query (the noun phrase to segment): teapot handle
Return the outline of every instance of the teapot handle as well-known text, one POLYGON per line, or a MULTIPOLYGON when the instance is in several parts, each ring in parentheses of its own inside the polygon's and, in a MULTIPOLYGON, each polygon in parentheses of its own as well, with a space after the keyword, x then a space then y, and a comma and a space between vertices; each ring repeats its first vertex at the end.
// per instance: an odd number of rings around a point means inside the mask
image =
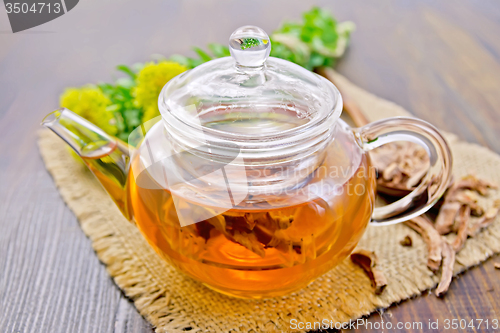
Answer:
POLYGON ((445 139, 435 127, 427 122, 416 118, 404 117, 395 117, 377 121, 353 130, 360 146, 366 152, 390 142, 401 141, 409 141, 421 145, 426 151, 429 156, 430 166, 417 187, 404 197, 388 205, 375 208, 372 215, 371 223, 375 225, 384 225, 393 224, 409 220, 426 212, 436 203, 446 190, 451 180, 452 156, 448 145, 445 139))

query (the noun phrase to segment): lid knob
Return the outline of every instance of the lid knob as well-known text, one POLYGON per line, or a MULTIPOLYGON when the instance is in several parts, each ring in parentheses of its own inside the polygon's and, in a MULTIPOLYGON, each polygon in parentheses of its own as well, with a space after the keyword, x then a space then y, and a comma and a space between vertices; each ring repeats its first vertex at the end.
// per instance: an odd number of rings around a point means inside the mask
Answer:
POLYGON ((244 26, 235 30, 230 37, 229 42, 229 49, 233 58, 239 66, 248 67, 262 67, 269 56, 271 49, 271 44, 268 34, 262 29, 255 26, 244 26))

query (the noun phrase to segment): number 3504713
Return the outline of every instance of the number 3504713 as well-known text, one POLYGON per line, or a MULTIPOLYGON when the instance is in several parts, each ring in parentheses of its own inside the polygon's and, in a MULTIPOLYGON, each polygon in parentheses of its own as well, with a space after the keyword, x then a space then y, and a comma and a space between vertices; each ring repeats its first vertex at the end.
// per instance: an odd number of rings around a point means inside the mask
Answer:
POLYGON ((468 328, 475 329, 479 329, 483 328, 496 330, 500 328, 499 321, 498 319, 489 320, 477 319, 473 319, 469 321, 465 319, 445 319, 444 322, 444 329, 447 330, 451 329, 454 330, 461 329, 463 330, 468 328))
POLYGON ((60 13, 62 8, 60 3, 35 3, 31 4, 25 3, 5 3, 6 10, 8 14, 13 13, 17 14, 18 13, 40 13, 44 12, 49 13, 60 13))

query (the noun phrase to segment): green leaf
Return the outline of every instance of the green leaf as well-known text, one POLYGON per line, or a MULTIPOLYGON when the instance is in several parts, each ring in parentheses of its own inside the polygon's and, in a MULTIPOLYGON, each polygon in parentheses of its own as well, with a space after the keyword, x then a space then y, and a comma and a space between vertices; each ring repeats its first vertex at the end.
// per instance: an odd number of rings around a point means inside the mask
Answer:
POLYGON ((213 59, 212 58, 212 57, 206 53, 206 52, 201 49, 197 47, 194 47, 193 49, 200 57, 203 62, 207 62, 213 59))
POLYGON ((122 116, 119 112, 115 112, 115 118, 117 121, 117 125, 116 123, 119 135, 120 134, 125 131, 126 127, 124 120, 122 116))
POLYGON ((118 134, 117 137, 121 140, 125 142, 129 141, 128 140, 128 136, 129 138, 130 133, 126 132, 122 132, 118 134))
POLYGON ((134 128, 140 125, 141 124, 140 111, 138 110, 126 110, 123 115, 126 123, 128 127, 133 128, 134 128))
POLYGON ((320 66, 326 66, 334 64, 338 58, 342 56, 345 51, 350 33, 354 28, 354 24, 350 22, 337 23, 334 17, 327 11, 317 7, 315 7, 303 14, 303 19, 301 23, 286 22, 271 36, 272 44, 271 56, 282 58, 294 62, 310 70, 320 66), (300 43, 295 42, 291 43, 287 42, 295 38, 299 39, 300 43), (304 52, 304 46, 308 48, 308 52, 304 52), (276 43, 275 38, 283 43, 276 43))
POLYGON ((191 69, 205 62, 201 59, 196 59, 176 54, 170 57, 170 60, 178 63, 191 69))
POLYGON ((309 66, 311 70, 314 68, 323 66, 327 60, 327 58, 320 54, 314 52, 313 54, 312 52, 310 59, 309 58, 308 68, 309 66))
POLYGON ((121 106, 118 104, 113 104, 106 107, 107 111, 114 112, 118 112, 120 110, 121 106))
POLYGON ((121 71, 129 75, 131 79, 135 80, 136 79, 136 75, 134 71, 127 66, 125 65, 119 65, 115 68, 117 68, 117 70, 121 71))
POLYGON ((226 57, 226 56, 230 56, 230 52, 228 47, 224 45, 215 43, 212 43, 208 45, 208 47, 212 54, 217 58, 226 57))
POLYGON ((135 81, 128 77, 117 78, 116 83, 117 85, 125 88, 130 89, 134 86, 135 86, 135 81))
POLYGON ((145 65, 144 63, 135 63, 130 67, 132 67, 132 71, 135 73, 140 72, 138 71, 142 70, 145 65))
POLYGON ((177 54, 174 54, 169 58, 170 60, 178 63, 184 66, 189 67, 188 65, 189 63, 189 58, 185 56, 177 54))

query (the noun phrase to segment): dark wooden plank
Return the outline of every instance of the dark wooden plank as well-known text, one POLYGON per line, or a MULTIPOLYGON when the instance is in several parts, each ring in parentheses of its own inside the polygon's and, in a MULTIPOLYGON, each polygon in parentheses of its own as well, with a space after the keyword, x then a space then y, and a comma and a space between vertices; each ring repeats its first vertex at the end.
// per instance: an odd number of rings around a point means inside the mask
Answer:
POLYGON ((2 332, 112 332, 127 332, 148 331, 149 326, 137 312, 131 303, 125 299, 109 277, 103 265, 100 265, 88 239, 84 237, 74 216, 62 202, 49 174, 41 170, 35 173, 17 175, 3 174, 0 178, 0 184, 7 184, 10 178, 18 178, 16 186, 8 188, 3 185, 0 197, 1 202, 0 219, 1 232, 0 237, 0 268, 0 327, 2 332))
MULTIPOLYGON (((225 43, 230 33, 241 24, 256 24, 270 32, 283 20, 296 18, 312 4, 297 0, 237 2, 231 1, 180 1, 160 2, 151 0, 136 2, 82 1, 67 15, 32 30, 12 35, 5 14, 0 8, 0 314, 0 332, 148 332, 152 330, 113 283, 100 263, 74 217, 61 200, 37 153, 35 142, 40 119, 57 105, 58 96, 64 87, 112 79, 115 64, 142 61, 152 54, 189 53, 192 45, 202 46, 209 42, 225 43)), ((339 64, 338 70, 358 85, 378 95, 400 104, 418 116, 469 141, 477 142, 499 152, 500 113, 497 109, 500 103, 500 5, 494 1, 402 1, 354 2, 325 0, 314 2, 331 9, 340 20, 353 19, 358 27, 348 54, 339 64)), ((491 261, 459 277, 444 300, 437 299, 431 294, 407 301, 369 319, 372 323, 383 320, 393 323, 453 318, 490 319, 500 316, 499 283, 498 274, 491 261)), ((400 330, 412 333, 419 330, 400 330)))
MULTIPOLYGON (((468 324, 474 319, 475 329, 468 328, 467 332, 494 332, 491 328, 487 331, 484 323, 480 328, 478 319, 491 320, 500 318, 498 294, 500 290, 500 280, 498 276, 500 272, 494 268, 494 262, 500 261, 498 256, 478 267, 474 268, 455 279, 448 293, 444 299, 437 299, 433 293, 428 293, 413 299, 405 301, 386 310, 365 319, 370 323, 360 327, 355 332, 373 332, 372 325, 384 323, 390 323, 394 329, 400 323, 404 324, 409 323, 422 323, 423 330, 416 329, 402 329, 397 332, 432 332, 429 328, 429 320, 434 322, 438 319, 440 330, 433 331, 440 332, 444 331, 445 320, 450 319, 466 320, 468 324)), ((354 332, 354 330, 346 330, 346 332, 354 332)))

